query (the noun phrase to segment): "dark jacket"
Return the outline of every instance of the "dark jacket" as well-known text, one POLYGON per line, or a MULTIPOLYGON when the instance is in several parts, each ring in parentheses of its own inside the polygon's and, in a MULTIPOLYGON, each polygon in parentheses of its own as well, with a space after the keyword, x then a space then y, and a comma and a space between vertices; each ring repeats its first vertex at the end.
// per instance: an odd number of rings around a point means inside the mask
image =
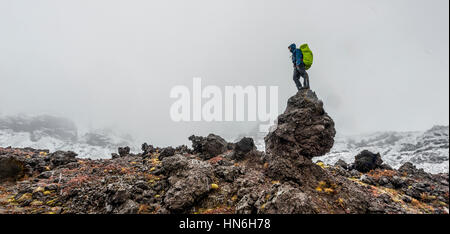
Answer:
POLYGON ((303 62, 303 55, 300 49, 296 48, 296 46, 295 44, 291 44, 289 47, 290 50, 292 54, 292 61, 294 65, 301 65, 303 62))

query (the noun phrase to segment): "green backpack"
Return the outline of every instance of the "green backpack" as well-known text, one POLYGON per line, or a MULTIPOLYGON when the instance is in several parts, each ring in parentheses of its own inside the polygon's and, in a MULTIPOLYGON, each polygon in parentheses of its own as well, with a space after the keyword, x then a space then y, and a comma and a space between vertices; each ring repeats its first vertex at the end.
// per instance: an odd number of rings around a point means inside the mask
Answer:
POLYGON ((313 54, 308 45, 309 44, 302 44, 299 49, 300 49, 303 55, 303 62, 305 65, 305 69, 308 70, 311 66, 313 62, 313 54))

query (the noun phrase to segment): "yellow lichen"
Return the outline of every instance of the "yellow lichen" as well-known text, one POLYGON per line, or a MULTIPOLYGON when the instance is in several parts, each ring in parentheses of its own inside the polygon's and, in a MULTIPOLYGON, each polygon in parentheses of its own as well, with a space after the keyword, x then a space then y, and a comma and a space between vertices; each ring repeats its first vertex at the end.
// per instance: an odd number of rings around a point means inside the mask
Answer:
POLYGON ((345 206, 344 205, 344 200, 342 198, 338 198, 337 202, 338 202, 341 207, 345 206))
POLYGON ((15 201, 19 202, 22 202, 28 200, 32 198, 32 194, 30 193, 26 193, 24 194, 19 198, 15 201))
POLYGON ((35 206, 39 206, 43 204, 43 202, 38 200, 35 200, 31 202, 30 205, 35 206))
POLYGON ((12 203, 16 202, 15 197, 16 196, 13 196, 9 197, 7 201, 8 203, 12 203))
POLYGON ((336 185, 335 184, 331 184, 324 181, 320 181, 318 184, 318 185, 315 190, 318 192, 324 192, 328 194, 333 194, 335 193, 335 189, 336 185))
POLYGON ((46 204, 50 206, 52 206, 56 204, 57 199, 52 199, 54 200, 47 201, 46 204))
POLYGON ((324 168, 325 167, 324 163, 320 161, 321 162, 317 162, 316 164, 321 167, 324 168))
POLYGON ((44 188, 42 187, 37 187, 33 192, 33 193, 40 192, 44 192, 44 188))
POLYGON ((47 190, 42 193, 45 195, 49 195, 53 192, 47 190))
POLYGON ((325 193, 330 194, 334 193, 334 190, 331 188, 325 188, 324 191, 325 193))

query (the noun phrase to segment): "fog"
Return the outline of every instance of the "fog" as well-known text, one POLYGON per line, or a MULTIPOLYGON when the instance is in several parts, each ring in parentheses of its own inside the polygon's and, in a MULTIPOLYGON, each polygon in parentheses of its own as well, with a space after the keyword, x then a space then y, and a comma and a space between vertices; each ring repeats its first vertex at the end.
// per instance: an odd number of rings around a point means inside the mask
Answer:
POLYGON ((53 0, 0 0, 0 115, 11 115, 20 113, 35 114, 43 113, 70 118, 82 128, 112 128, 132 135, 139 140, 162 146, 186 143, 190 134, 205 135, 211 132, 232 138, 256 129, 257 122, 173 122, 169 115, 170 106, 175 100, 169 97, 170 89, 177 85, 192 87, 192 77, 201 77, 203 85, 279 86, 279 112, 284 111, 287 99, 297 92, 292 77, 293 70, 287 46, 293 42, 298 44, 307 42, 314 53, 314 63, 309 72, 311 87, 324 102, 326 110, 335 121, 338 133, 347 134, 387 130, 405 131, 429 129, 436 124, 449 124, 449 2, 445 0, 396 0, 244 1, 181 0, 177 1, 53 0))

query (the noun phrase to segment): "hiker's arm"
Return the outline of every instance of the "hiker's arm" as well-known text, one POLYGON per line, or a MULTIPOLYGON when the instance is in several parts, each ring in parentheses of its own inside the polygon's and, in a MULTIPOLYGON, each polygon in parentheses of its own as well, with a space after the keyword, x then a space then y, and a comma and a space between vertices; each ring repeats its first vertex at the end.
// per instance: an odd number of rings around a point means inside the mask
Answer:
POLYGON ((296 58, 296 65, 300 65, 302 61, 302 54, 300 50, 299 50, 297 51, 296 52, 296 56, 295 54, 296 58))

